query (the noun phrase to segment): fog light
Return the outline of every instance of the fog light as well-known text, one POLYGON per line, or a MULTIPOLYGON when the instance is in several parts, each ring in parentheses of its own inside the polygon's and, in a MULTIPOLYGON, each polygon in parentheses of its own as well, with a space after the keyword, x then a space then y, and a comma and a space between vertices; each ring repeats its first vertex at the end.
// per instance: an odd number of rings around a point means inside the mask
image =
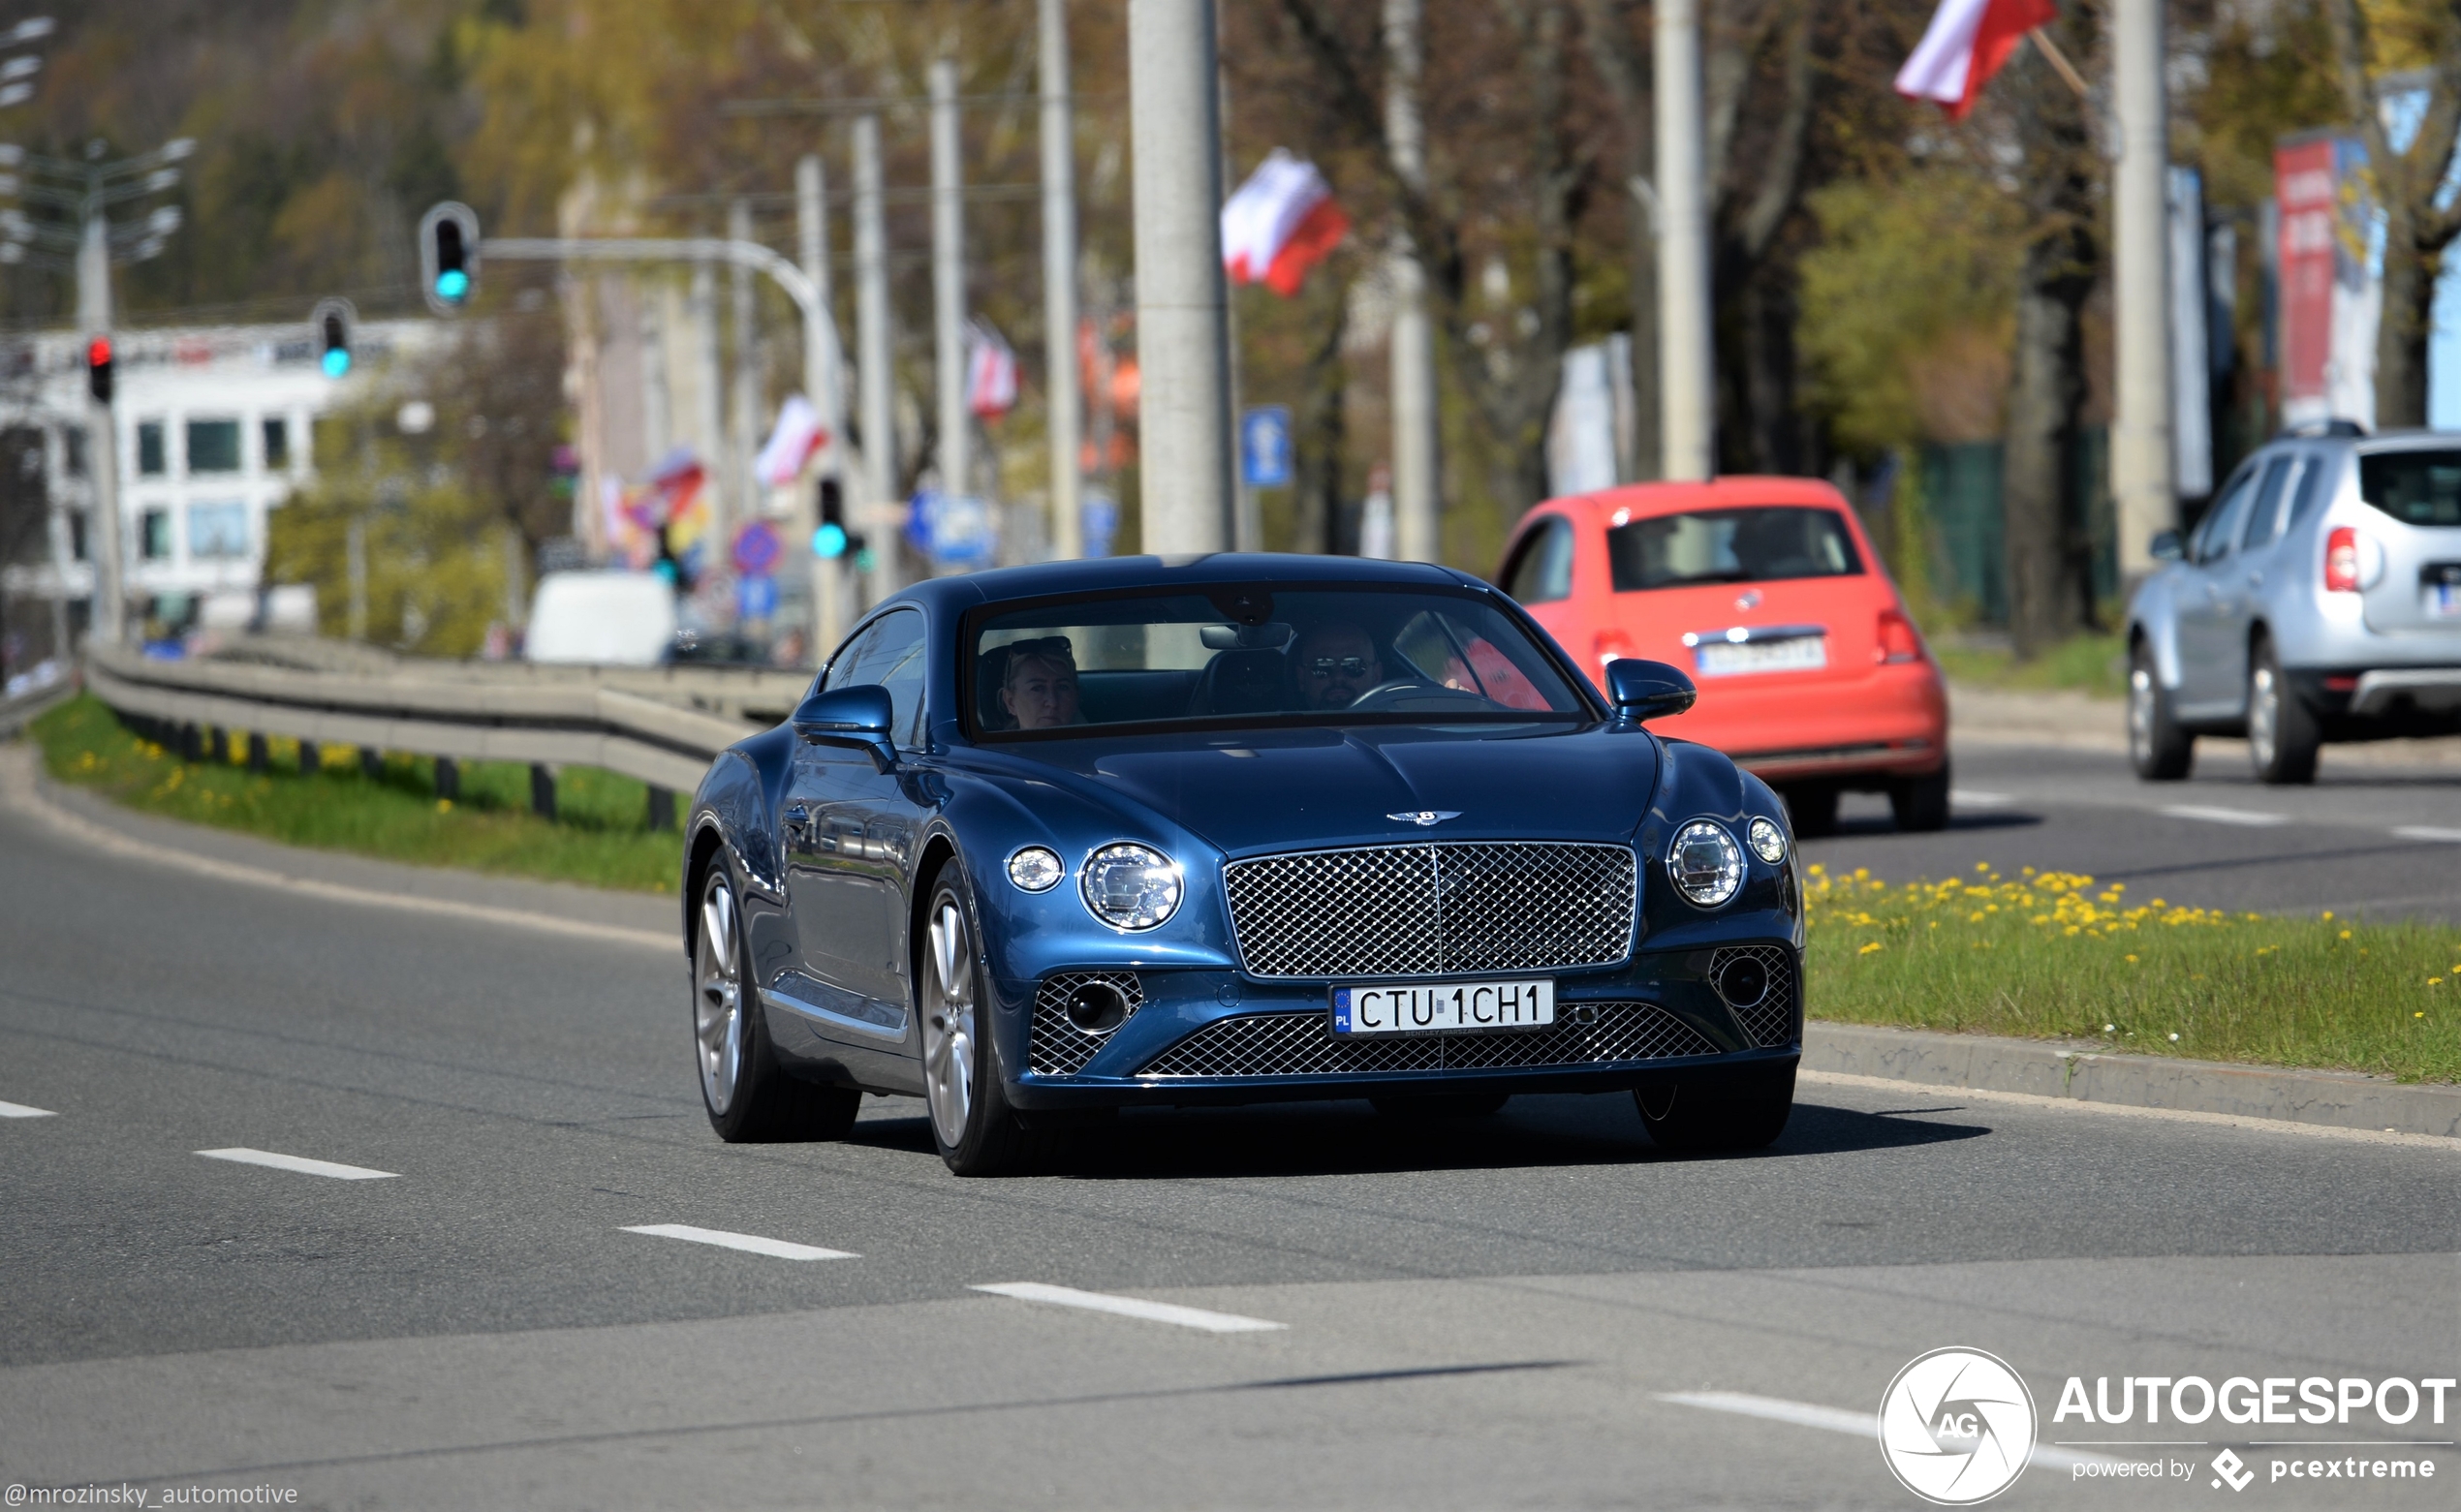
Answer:
POLYGON ((1782 829, 1772 820, 1764 817, 1755 817, 1747 830, 1750 847, 1765 863, 1774 866, 1783 862, 1787 853, 1786 840, 1782 829))
POLYGON ((1117 1028, 1128 1017, 1129 1008, 1125 996, 1117 987, 1106 981, 1097 980, 1083 983, 1067 1000, 1064 1010, 1072 1024, 1084 1033, 1095 1034, 1106 1034, 1117 1028))
POLYGON ((1766 996, 1769 983, 1767 971, 1761 962, 1748 954, 1732 959, 1719 974, 1714 985, 1723 1001, 1733 1008, 1748 1009, 1759 1004, 1766 996))
POLYGON ((1008 876, 1014 885, 1030 894, 1048 891, 1062 879, 1066 870, 1060 858, 1054 851, 1043 847, 1026 847, 1012 854, 1007 865, 1008 876))

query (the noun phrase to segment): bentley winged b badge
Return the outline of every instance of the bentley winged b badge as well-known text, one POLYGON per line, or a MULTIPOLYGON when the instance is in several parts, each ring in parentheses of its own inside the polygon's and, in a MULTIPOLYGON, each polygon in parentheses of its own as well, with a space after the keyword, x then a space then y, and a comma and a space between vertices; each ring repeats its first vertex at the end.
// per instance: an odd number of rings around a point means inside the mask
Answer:
POLYGON ((1387 814, 1386 818, 1392 821, 1413 823, 1422 827, 1429 827, 1458 817, 1460 811, 1445 811, 1421 810, 1387 814))

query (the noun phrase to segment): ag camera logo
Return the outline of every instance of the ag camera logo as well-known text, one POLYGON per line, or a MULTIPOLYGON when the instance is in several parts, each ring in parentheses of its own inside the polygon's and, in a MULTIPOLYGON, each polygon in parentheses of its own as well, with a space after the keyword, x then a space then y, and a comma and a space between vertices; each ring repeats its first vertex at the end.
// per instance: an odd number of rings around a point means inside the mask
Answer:
POLYGON ((1879 1442, 1891 1472, 1914 1495, 1938 1505, 1966 1506, 1988 1500, 2013 1483, 2024 1470, 2037 1439, 2037 1415, 2030 1390, 2012 1369, 1992 1354, 1973 1349, 1950 1347, 1930 1351, 1902 1368, 1885 1391, 1879 1419, 1879 1442))

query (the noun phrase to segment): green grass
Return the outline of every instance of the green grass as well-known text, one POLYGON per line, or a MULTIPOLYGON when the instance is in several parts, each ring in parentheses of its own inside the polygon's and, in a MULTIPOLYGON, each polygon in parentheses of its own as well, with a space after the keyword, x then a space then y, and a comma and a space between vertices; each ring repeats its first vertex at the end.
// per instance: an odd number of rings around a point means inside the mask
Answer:
POLYGON ((2016 689, 2075 689, 2100 696, 2120 698, 2127 688, 2126 646, 2118 634, 2091 634, 2075 636, 2029 662, 2018 662, 2010 652, 1934 644, 1934 654, 1947 676, 1954 681, 1985 687, 2016 689))
POLYGON ((676 832, 647 830, 645 786, 599 769, 566 768, 559 776, 556 822, 529 814, 529 772, 524 764, 462 762, 458 800, 437 797, 432 759, 389 754, 380 778, 363 776, 354 748, 323 748, 319 773, 299 775, 296 740, 270 740, 271 770, 252 775, 244 766, 244 740, 234 738, 233 761, 190 763, 125 728, 107 705, 82 695, 49 711, 30 726, 50 775, 144 812, 245 832, 284 843, 428 865, 451 866, 631 890, 670 893, 677 884, 681 842, 676 832))
POLYGON ((2028 1037, 2081 1039, 2128 1052, 2370 1072, 2411 1081, 2461 1081, 2461 931, 2446 926, 2358 924, 2325 915, 2296 918, 2188 908, 2158 898, 2131 902, 2123 885, 2028 868, 2008 879, 1985 864, 1966 878, 1893 885, 1859 871, 1835 877, 1814 866, 1807 880, 1808 1009, 1817 1018, 2028 1037))

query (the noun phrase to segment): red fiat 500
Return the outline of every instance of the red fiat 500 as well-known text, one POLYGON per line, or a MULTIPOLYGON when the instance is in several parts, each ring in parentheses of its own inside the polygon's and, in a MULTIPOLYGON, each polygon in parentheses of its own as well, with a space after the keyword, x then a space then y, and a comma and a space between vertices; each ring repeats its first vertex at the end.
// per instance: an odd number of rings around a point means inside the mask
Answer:
POLYGON ((1637 657, 1675 664, 1694 675, 1701 694, 1692 711, 1653 726, 1667 734, 1713 746, 1764 778, 1786 797, 1799 834, 1832 830, 1841 789, 1886 791, 1901 829, 1940 829, 1949 817, 1946 696, 1942 676, 1846 499, 1826 483, 1805 478, 1735 477, 1710 482, 1633 485, 1541 503, 1516 526, 1498 580, 1599 680, 1612 659, 1637 657))

